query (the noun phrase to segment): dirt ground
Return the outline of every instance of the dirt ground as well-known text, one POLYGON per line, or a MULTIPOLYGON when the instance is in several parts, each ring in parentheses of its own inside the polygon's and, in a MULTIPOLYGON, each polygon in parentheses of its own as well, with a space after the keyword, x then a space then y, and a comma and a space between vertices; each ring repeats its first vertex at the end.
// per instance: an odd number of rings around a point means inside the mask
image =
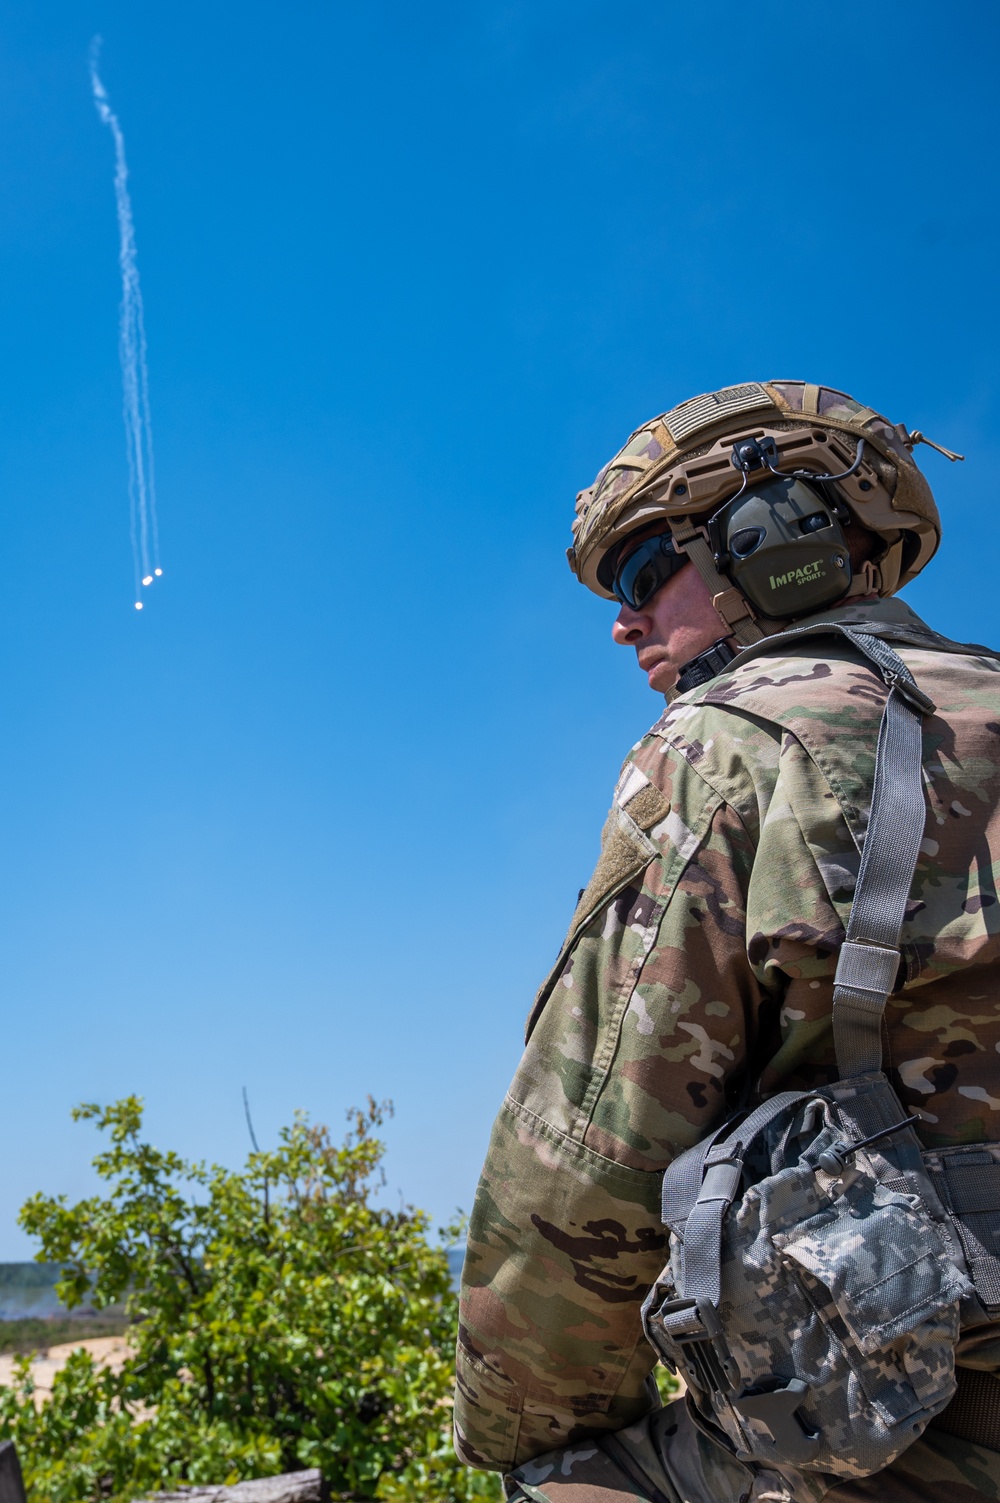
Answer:
MULTIPOLYGON (((32 1360, 31 1371, 35 1384, 35 1401, 37 1406, 50 1396, 54 1377, 65 1365, 70 1353, 81 1348, 90 1353, 96 1364, 118 1370, 124 1361, 127 1351, 127 1338, 119 1335, 86 1339, 55 1345, 40 1353, 32 1360)), ((14 1354, 0 1356, 0 1385, 8 1386, 12 1383, 14 1364, 18 1359, 14 1354)))

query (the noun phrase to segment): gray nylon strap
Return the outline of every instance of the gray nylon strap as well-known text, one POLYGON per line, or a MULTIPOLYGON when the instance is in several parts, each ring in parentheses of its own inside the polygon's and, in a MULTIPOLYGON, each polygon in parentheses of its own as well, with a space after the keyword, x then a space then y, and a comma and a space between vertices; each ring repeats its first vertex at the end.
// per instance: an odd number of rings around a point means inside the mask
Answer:
POLYGON ((871 992, 890 992, 894 986, 899 964, 898 951, 877 949, 870 945, 845 941, 840 954, 837 970, 838 983, 845 988, 871 992))
MULTIPOLYGON (((684 1293, 687 1298, 709 1298, 717 1307, 720 1297, 721 1263, 720 1254, 723 1219, 738 1190, 742 1171, 742 1146, 748 1143, 789 1106, 802 1097, 800 1092, 786 1092, 770 1098, 754 1110, 725 1137, 714 1142, 703 1161, 708 1167, 687 1218, 684 1234, 684 1293)), ((664 1175, 664 1208, 668 1201, 668 1181, 672 1167, 664 1175)))
POLYGON ((704 1176, 705 1161, 717 1138, 721 1141, 725 1134, 725 1126, 716 1135, 705 1138, 696 1146, 679 1156, 665 1171, 662 1186, 661 1210, 663 1223, 673 1230, 681 1229, 698 1197, 704 1176))
POLYGON ((983 1154, 984 1162, 973 1164, 966 1167, 960 1164, 953 1166, 945 1155, 944 1168, 948 1191, 954 1212, 959 1216, 981 1213, 995 1213, 1000 1211, 1000 1164, 983 1154))
POLYGON ((876 760, 873 801, 847 933, 835 976, 833 1022, 838 1071, 841 1079, 882 1069, 881 1023, 887 997, 894 989, 900 960, 899 941, 926 818, 921 761, 922 719, 894 686, 889 696, 881 723, 876 760))
POLYGON ((662 1186, 662 1222, 673 1229, 681 1227, 689 1216, 699 1196, 705 1174, 705 1166, 710 1157, 716 1159, 730 1155, 739 1142, 745 1142, 768 1124, 777 1111, 797 1098, 799 1093, 783 1093, 768 1100, 734 1124, 731 1120, 671 1163, 665 1171, 662 1186))
POLYGON ((908 667, 887 642, 854 626, 846 625, 842 628, 844 634, 879 670, 884 680, 890 688, 895 688, 917 709, 924 712, 934 711, 935 705, 918 687, 908 667))

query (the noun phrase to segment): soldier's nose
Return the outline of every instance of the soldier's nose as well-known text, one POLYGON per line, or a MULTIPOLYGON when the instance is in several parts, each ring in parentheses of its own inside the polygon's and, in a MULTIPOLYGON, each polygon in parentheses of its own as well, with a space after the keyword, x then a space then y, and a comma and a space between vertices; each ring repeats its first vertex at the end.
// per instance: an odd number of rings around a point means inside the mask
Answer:
POLYGON ((633 646, 648 634, 651 622, 648 615, 635 611, 624 603, 612 627, 612 637, 617 644, 633 646))

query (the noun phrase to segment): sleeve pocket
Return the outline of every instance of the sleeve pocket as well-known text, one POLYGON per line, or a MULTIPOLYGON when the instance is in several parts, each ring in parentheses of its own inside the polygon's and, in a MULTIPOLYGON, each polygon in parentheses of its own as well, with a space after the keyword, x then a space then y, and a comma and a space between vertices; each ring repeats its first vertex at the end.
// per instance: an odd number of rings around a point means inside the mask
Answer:
POLYGON ((465 1464, 486 1469, 508 1471, 515 1465, 523 1398, 513 1379, 481 1357, 476 1355, 460 1342, 456 1354, 455 1439, 456 1452, 465 1464))

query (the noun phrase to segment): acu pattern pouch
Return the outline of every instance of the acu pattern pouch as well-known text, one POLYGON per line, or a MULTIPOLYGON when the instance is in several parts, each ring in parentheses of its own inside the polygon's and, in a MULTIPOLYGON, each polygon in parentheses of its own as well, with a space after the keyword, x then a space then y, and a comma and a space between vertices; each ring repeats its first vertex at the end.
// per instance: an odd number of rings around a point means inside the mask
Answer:
POLYGON ((846 938, 838 963, 834 993, 834 1034, 840 1080, 821 1091, 775 1095, 675 1160, 663 1178, 663 1219, 671 1233, 671 1259, 642 1309, 646 1334, 661 1360, 686 1378, 695 1422, 741 1461, 848 1477, 865 1477, 893 1463, 955 1395, 955 1346, 961 1328, 985 1322, 1000 1304, 1000 1146, 980 1145, 925 1154, 882 1068, 881 1016, 899 970, 899 938, 926 815, 921 772, 922 713, 934 709, 883 636, 851 627, 826 626, 842 632, 878 667, 890 690, 879 733, 872 811, 846 938))

